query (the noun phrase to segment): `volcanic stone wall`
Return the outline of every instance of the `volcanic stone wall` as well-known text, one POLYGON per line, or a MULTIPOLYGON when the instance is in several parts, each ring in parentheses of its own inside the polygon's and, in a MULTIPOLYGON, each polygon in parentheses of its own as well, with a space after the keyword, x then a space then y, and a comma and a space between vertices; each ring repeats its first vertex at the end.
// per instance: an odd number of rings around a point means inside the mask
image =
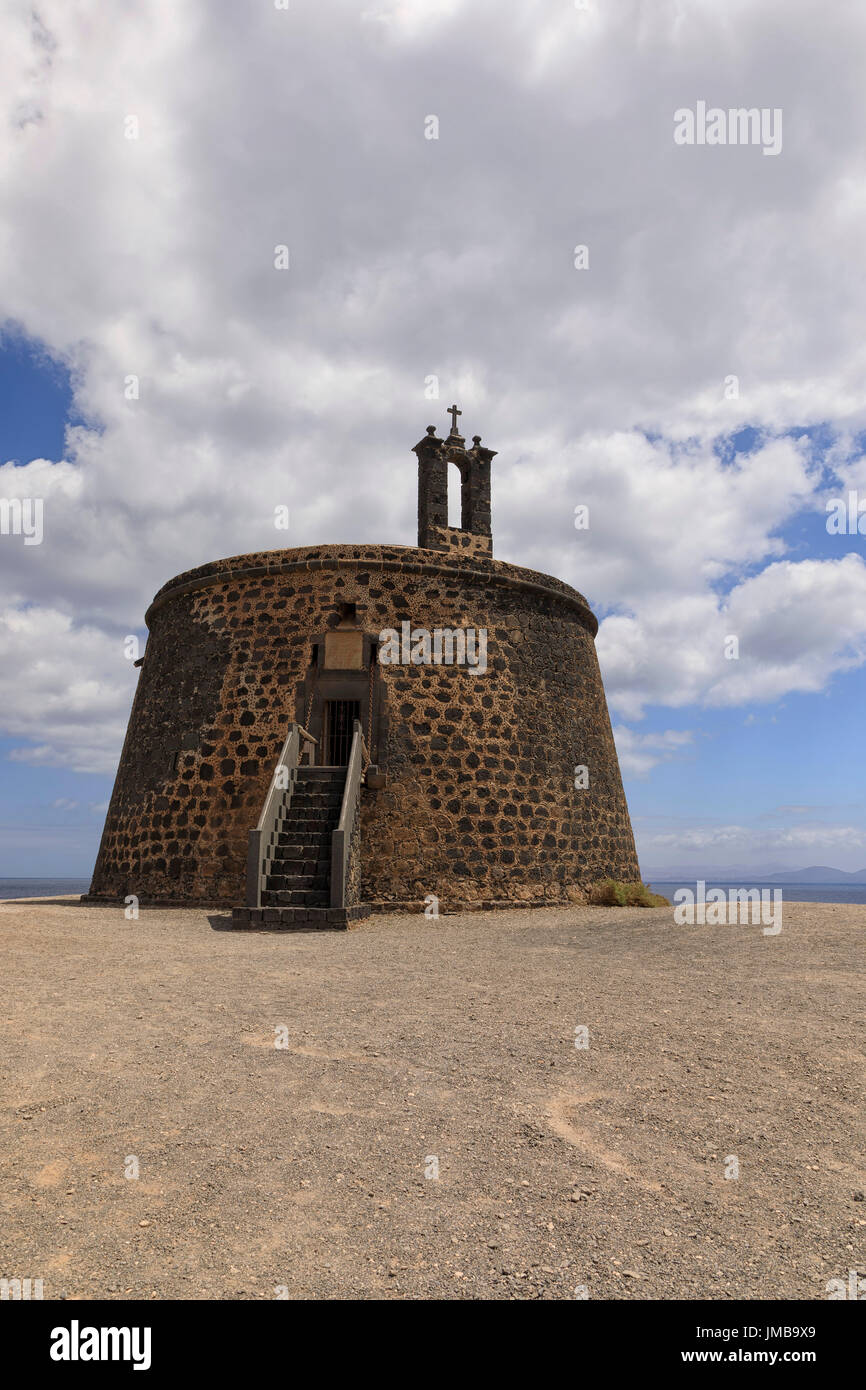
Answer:
POLYGON ((433 894, 442 912, 466 904, 565 900, 600 878, 638 879, 638 866, 594 645, 596 621, 579 593, 548 576, 485 558, 392 546, 331 546, 258 553, 218 562, 180 576, 161 589, 147 615, 150 635, 91 888, 92 898, 116 900, 132 893, 147 902, 225 906, 243 903, 248 829, 255 825, 291 720, 304 721, 312 648, 354 603, 357 625, 374 636, 387 627, 487 629, 487 671, 465 666, 380 664, 374 668, 372 759, 387 776, 384 789, 362 791, 360 898, 364 902, 418 907, 433 894), (575 788, 575 768, 587 767, 589 787, 575 788))

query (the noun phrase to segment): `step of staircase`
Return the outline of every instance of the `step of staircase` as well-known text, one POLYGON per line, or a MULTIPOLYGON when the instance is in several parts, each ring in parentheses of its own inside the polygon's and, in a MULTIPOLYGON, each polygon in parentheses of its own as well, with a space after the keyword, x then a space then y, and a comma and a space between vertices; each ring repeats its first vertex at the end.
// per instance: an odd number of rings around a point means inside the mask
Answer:
POLYGON ((292 797, 292 806, 297 802, 314 802, 322 806, 339 806, 343 798, 342 787, 325 787, 321 783, 312 787, 307 787, 302 783, 295 783, 295 793, 292 797))
POLYGON ((300 795, 296 793, 292 798, 290 809, 290 813, 321 812, 338 817, 343 796, 336 796, 332 798, 300 795))
POLYGON ((355 923, 370 915, 371 909, 367 904, 340 909, 316 907, 282 907, 268 906, 260 908, 234 908, 232 912, 232 926, 237 929, 258 930, 350 930, 355 923))
POLYGON ((273 889, 267 888, 262 891, 262 900, 263 906, 281 907, 320 907, 324 908, 329 906, 329 891, 325 889, 273 889))
POLYGON ((274 848, 275 853, 274 857, 308 857, 315 855, 326 859, 330 859, 331 839, 330 829, 326 836, 314 836, 302 837, 296 833, 284 832, 278 834, 274 848))
POLYGON ((316 854, 306 856, 281 853, 270 860, 270 875, 290 876, 295 874, 303 875, 315 874, 329 878, 331 863, 329 855, 320 857, 316 854))
POLYGON ((322 873, 298 874, 300 873, 284 874, 271 872, 268 876, 268 892, 305 892, 313 891, 324 894, 328 892, 330 885, 330 873, 322 873))

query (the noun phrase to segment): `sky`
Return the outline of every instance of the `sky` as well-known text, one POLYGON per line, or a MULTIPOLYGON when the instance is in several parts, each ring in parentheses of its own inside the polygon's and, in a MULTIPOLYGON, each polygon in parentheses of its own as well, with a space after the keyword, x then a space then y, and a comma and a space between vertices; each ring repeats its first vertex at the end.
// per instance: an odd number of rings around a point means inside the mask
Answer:
POLYGON ((323 541, 415 543, 416 463, 410 447, 457 401, 464 433, 499 451, 492 468, 496 557, 557 575, 584 593, 601 619, 597 645, 644 875, 866 865, 862 714, 866 692, 866 534, 828 532, 828 504, 853 492, 866 508, 866 274, 865 7, 860 0, 817 6, 804 0, 528 0, 294 1, 144 0, 125 6, 5 1, 0 98, 0 498, 43 502, 42 543, 0 533, 0 876, 90 874, 138 673, 124 654, 155 591, 172 575, 220 556, 323 541), (757 108, 775 121, 776 141, 679 143, 674 134, 702 102, 709 109, 757 108), (290 507, 289 533, 273 529, 278 505, 290 507))

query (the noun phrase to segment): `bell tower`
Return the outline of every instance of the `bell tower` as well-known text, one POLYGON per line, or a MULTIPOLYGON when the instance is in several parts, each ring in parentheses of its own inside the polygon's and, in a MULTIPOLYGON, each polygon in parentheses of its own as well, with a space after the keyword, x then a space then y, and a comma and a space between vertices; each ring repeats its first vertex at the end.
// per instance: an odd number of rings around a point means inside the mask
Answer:
POLYGON ((437 438, 435 425, 428 425, 426 435, 413 449, 418 459, 418 548, 492 557, 491 504, 491 462, 498 452, 482 447, 480 436, 473 436, 473 448, 467 449, 457 426, 457 417, 463 413, 454 404, 448 411, 453 421, 447 439, 437 438), (461 524, 459 528, 448 526, 448 463, 455 463, 461 476, 461 524))

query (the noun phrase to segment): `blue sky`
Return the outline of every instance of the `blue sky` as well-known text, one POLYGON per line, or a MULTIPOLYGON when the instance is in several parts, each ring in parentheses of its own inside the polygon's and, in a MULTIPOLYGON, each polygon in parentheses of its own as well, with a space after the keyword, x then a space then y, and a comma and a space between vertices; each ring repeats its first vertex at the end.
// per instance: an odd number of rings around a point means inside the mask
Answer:
MULTIPOLYGON (((90 876, 112 783, 111 776, 77 773, 59 766, 35 766, 13 760, 12 753, 23 745, 20 739, 0 736, 0 877, 34 876, 90 876)), ((66 424, 71 421, 73 396, 68 372, 36 345, 20 335, 6 334, 0 347, 0 455, 4 461, 26 463, 35 458, 59 459, 63 456, 66 424)))
POLYGON ((826 499, 866 487, 866 308, 864 6, 815 7, 805 0, 695 0, 687 7, 613 0, 581 6, 463 0, 243 8, 224 0, 145 0, 132 11, 85 0, 38 18, 26 0, 12 0, 0 62, 4 199, 0 215, 0 497, 44 499, 45 543, 0 536, 0 875, 90 873, 137 675, 122 652, 155 591, 173 574, 223 555, 326 540, 415 542, 415 440, 457 400, 463 429, 493 449, 494 554, 561 577, 587 595, 601 619, 597 646, 644 871, 794 868, 812 863, 866 868, 866 819, 860 785, 866 634, 866 536, 827 534, 826 499), (699 102, 780 110, 781 147, 771 159, 751 145, 683 146, 674 141, 674 112, 699 102), (274 505, 290 506, 291 531, 274 538, 274 505), (574 506, 589 507, 590 528, 574 530, 574 506), (729 634, 741 642, 737 662, 722 654, 729 634))
MULTIPOLYGON (((23 746, 21 738, 0 737, 0 877, 90 877, 113 781, 112 776, 78 773, 58 765, 36 766, 15 760, 14 753, 23 746)), ((38 345, 19 334, 7 332, 0 340, 0 458, 20 465, 36 458, 58 459, 63 457, 66 424, 77 423, 69 372, 38 345)))
POLYGON ((63 456, 66 424, 72 413, 72 391, 68 372, 36 345, 25 338, 8 333, 0 336, 0 366, 0 453, 4 461, 28 462, 34 458, 56 459, 63 456))

